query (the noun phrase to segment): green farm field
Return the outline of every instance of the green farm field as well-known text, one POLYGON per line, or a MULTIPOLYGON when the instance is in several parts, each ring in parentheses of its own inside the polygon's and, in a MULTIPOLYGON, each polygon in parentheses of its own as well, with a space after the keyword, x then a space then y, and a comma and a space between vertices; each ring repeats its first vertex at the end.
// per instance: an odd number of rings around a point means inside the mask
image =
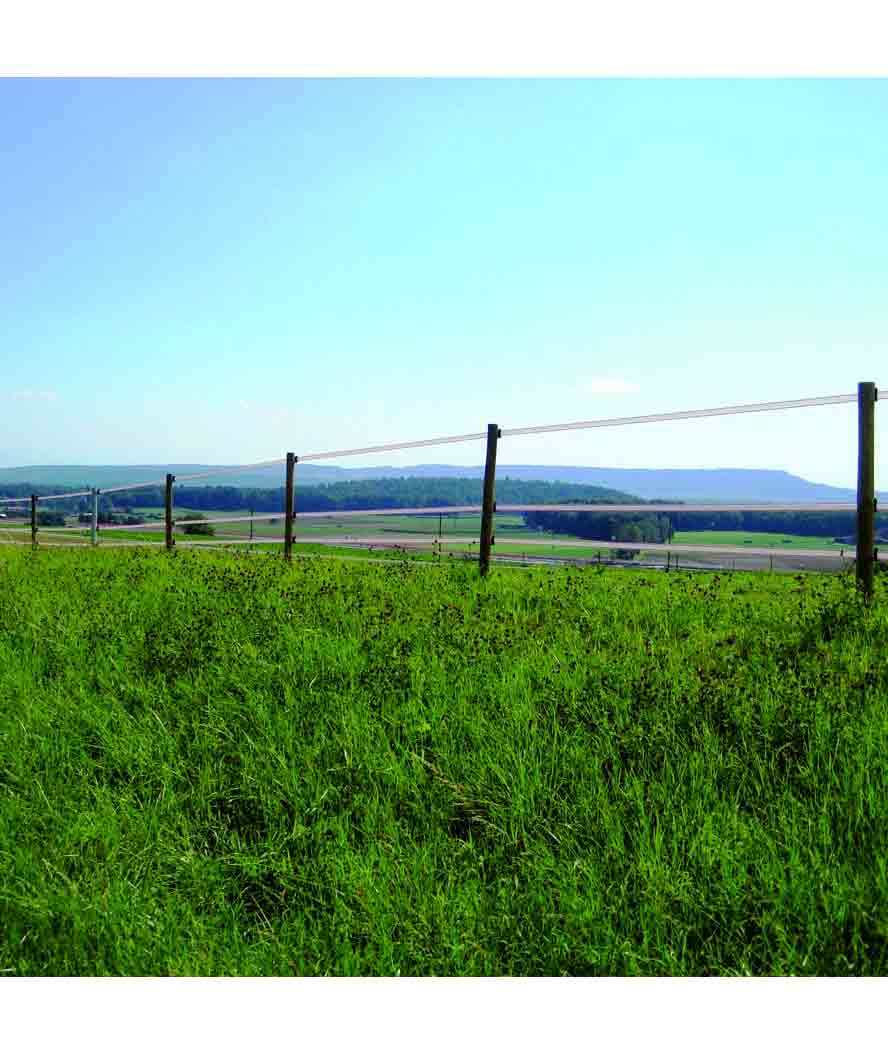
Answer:
MULTIPOLYGON (((333 513, 322 518, 296 518, 296 537, 309 543, 314 538, 381 537, 396 543, 401 539, 441 536, 446 544, 449 538, 477 538, 480 533, 480 515, 466 514, 418 516, 414 515, 339 515, 333 513)), ((775 533, 732 531, 677 531, 672 538, 676 545, 712 545, 766 547, 785 553, 800 549, 846 550, 850 557, 854 546, 834 542, 832 538, 775 533)), ((532 551, 536 556, 584 557, 597 555, 594 542, 578 540, 577 548, 565 549, 562 544, 572 536, 528 528, 519 514, 501 514, 496 517, 496 535, 501 552, 521 553, 521 541, 549 539, 562 543, 549 549, 535 546, 532 551)), ((154 540, 163 535, 163 510, 136 507, 131 513, 144 516, 154 524, 146 531, 100 529, 100 535, 106 540, 154 540)), ((209 511, 176 506, 175 519, 198 517, 217 520, 250 515, 250 510, 209 511)), ((280 538, 283 532, 283 520, 263 517, 259 513, 253 523, 253 539, 280 538)), ((250 538, 249 522, 219 522, 214 525, 214 534, 220 541, 250 538)), ((6 534, 14 538, 27 530, 27 520, 20 520, 0 525, 0 541, 6 534)), ((449 543, 456 552, 470 547, 457 541, 449 543)), ((89 530, 85 529, 77 534, 87 538, 89 530)), ((73 526, 77 522, 71 516, 67 522, 73 526)), ((176 537, 182 537, 183 531, 177 528, 176 537)))
POLYGON ((868 612, 848 575, 671 574, 584 569, 496 569, 483 581, 471 565, 296 560, 218 551, 0 549, 0 972, 6 975, 505 975, 884 975, 888 967, 888 605, 882 574, 868 612))
MULTIPOLYGON (((329 539, 341 536, 344 545, 352 538, 372 536, 380 538, 384 545, 393 545, 427 537, 430 543, 438 536, 439 520, 437 516, 332 516, 321 519, 297 519, 295 552, 312 553, 321 546, 312 543, 315 538, 329 539)), ((563 547, 564 535, 527 529, 520 516, 497 516, 497 553, 522 555, 521 538, 551 538, 562 541, 562 546, 534 546, 530 553, 536 557, 593 558, 599 551, 590 543, 582 543, 575 547, 563 547)), ((480 535, 480 515, 462 515, 443 518, 443 551, 458 554, 477 552, 477 543, 447 541, 450 534, 464 538, 480 535)), ((145 530, 129 528, 123 530, 99 529, 100 544, 116 543, 161 542, 163 538, 162 518, 145 530)), ((283 520, 262 517, 253 522, 254 548, 265 539, 281 539, 283 532, 283 520)), ((213 540, 248 540, 250 532, 250 523, 227 522, 214 525, 213 540)), ((41 528, 40 536, 43 542, 81 544, 89 538, 88 529, 66 533, 41 528)), ((198 511, 185 508, 176 508, 176 519, 202 515, 210 520, 250 514, 248 509, 225 512, 198 511)), ((16 531, 0 532, 0 540, 30 540, 30 533, 25 523, 16 531)), ((185 536, 180 528, 175 531, 177 544, 198 544, 202 539, 198 536, 185 536)), ((322 551, 355 554, 361 550, 338 546, 327 544, 322 551)), ((400 558, 431 558, 428 554, 407 550, 400 558)), ((133 513, 157 516, 157 509, 133 509, 133 513)), ((376 547, 369 555, 390 556, 386 549, 376 547)), ((73 526, 75 522, 72 516, 68 523, 73 526)))
MULTIPOLYGON (((296 529, 298 536, 326 536, 334 532, 358 536, 364 534, 391 534, 396 541, 398 535, 418 535, 439 536, 439 516, 375 515, 336 516, 332 513, 329 517, 300 519, 297 514, 296 529)), ((442 536, 455 535, 480 535, 480 515, 461 515, 441 518, 442 536)), ((528 530, 520 516, 497 515, 497 532, 511 535, 542 536, 556 536, 528 530)), ((283 531, 283 519, 272 520, 257 518, 254 522, 254 536, 281 536, 283 531)), ((220 523, 215 528, 218 537, 229 535, 241 537, 249 533, 249 523, 220 523)), ((217 513, 203 513, 212 518, 250 514, 248 509, 241 512, 217 513)), ((186 516, 189 511, 177 509, 176 516, 186 516)))
POLYGON ((853 553, 854 545, 836 543, 832 538, 761 532, 727 531, 675 531, 672 541, 677 544, 724 545, 736 546, 747 544, 757 547, 773 547, 777 549, 833 549, 853 553))

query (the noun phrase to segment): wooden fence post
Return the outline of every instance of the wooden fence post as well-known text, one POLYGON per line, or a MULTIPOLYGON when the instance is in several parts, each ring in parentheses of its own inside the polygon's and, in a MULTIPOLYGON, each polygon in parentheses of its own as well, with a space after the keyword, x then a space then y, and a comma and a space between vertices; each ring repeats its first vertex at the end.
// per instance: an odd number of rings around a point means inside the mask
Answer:
POLYGON ((92 546, 96 546, 98 542, 98 498, 99 490, 92 487, 91 495, 92 501, 90 538, 92 546))
POLYGON ((878 396, 875 384, 871 382, 860 382, 858 386, 858 473, 857 506, 856 571, 857 582, 867 602, 872 599, 874 582, 876 501, 874 488, 875 404, 878 396))
POLYGON ((284 559, 289 562, 292 560, 293 528, 294 516, 294 477, 297 458, 293 452, 287 452, 286 457, 285 511, 284 559))
POLYGON ((488 574, 490 561, 490 549, 494 543, 494 517, 496 509, 495 496, 495 478, 497 447, 500 430, 497 424, 491 423, 488 427, 485 471, 483 484, 482 511, 479 556, 479 569, 482 576, 488 574))
POLYGON ((31 537, 33 546, 37 546, 37 533, 38 529, 37 522, 37 510, 38 498, 36 494, 31 494, 31 537))
POLYGON ((167 550, 172 550, 174 545, 173 534, 173 484, 175 480, 175 475, 167 473, 165 487, 165 544, 167 550))

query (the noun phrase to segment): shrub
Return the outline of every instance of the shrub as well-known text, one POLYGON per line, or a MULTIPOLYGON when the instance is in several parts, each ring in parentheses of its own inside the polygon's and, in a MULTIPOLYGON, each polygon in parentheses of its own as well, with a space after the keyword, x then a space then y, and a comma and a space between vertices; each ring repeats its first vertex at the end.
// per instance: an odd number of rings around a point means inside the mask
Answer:
POLYGON ((213 527, 207 517, 201 513, 188 513, 188 520, 201 520, 201 522, 188 522, 182 529, 186 535, 213 536, 215 532, 213 527))

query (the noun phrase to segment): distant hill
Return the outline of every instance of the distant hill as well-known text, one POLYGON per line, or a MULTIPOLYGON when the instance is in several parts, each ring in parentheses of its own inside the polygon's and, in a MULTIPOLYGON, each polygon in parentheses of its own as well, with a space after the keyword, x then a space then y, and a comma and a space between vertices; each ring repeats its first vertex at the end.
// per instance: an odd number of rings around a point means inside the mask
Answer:
MULTIPOLYGON (((647 500, 674 499, 690 501, 852 501, 856 499, 856 491, 809 481, 784 471, 751 469, 629 469, 575 466, 544 466, 499 464, 497 468, 497 479, 506 477, 523 480, 555 481, 598 486, 635 494, 647 500)), ((321 472, 336 472, 329 480, 382 478, 391 476, 476 478, 483 474, 483 466, 418 465, 404 468, 382 467, 359 469, 318 468, 321 472)), ((303 465, 297 470, 306 474, 313 465, 303 465)))
MULTIPOLYGON (((497 477, 593 485, 634 494, 649 500, 670 499, 693 501, 745 501, 786 502, 855 500, 855 490, 812 482, 783 471, 751 469, 633 469, 569 466, 498 465, 497 477)), ((120 466, 29 466, 0 469, 0 485, 26 482, 40 486, 77 487, 84 485, 104 487, 161 479, 169 470, 178 476, 210 470, 217 466, 193 464, 155 465, 120 466)), ((483 466, 421 465, 405 467, 383 466, 352 469, 308 463, 297 465, 297 480, 304 485, 399 477, 478 478, 483 474, 483 466)), ((283 465, 190 481, 189 486, 277 487, 283 484, 283 465)))
MULTIPOLYGON (((381 479, 353 480, 299 486, 297 493, 297 507, 300 512, 334 512, 374 509, 424 509, 442 507, 476 506, 482 504, 482 478, 448 477, 399 477, 381 479)), ((497 494, 500 504, 547 505, 570 503, 596 504, 638 504, 641 500, 635 495, 604 488, 573 483, 504 478, 498 479, 497 494)), ((194 510, 215 511, 252 509, 257 513, 283 511, 285 499, 285 487, 254 488, 227 486, 189 486, 187 482, 174 489, 174 506, 194 510)), ((113 489, 111 493, 104 491, 99 503, 99 515, 165 507, 164 485, 151 485, 132 491, 113 489)), ((86 512, 90 499, 83 494, 83 487, 74 485, 74 495, 53 501, 53 510, 74 514, 86 512)), ((0 496, 25 497, 32 489, 40 495, 50 490, 58 492, 58 483, 46 489, 35 483, 0 484, 0 496)), ((27 515, 27 506, 19 506, 19 515, 27 515)))

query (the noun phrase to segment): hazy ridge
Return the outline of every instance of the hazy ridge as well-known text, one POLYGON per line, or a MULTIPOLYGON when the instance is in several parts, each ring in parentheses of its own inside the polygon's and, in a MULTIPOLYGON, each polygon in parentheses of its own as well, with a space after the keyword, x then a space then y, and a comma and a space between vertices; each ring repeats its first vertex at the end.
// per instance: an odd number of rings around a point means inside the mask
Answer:
MULTIPOLYGON (((571 466, 504 465, 498 465, 498 478, 579 483, 626 491, 647 499, 665 499, 733 501, 746 500, 777 501, 855 501, 855 490, 810 481, 784 471, 757 469, 637 469, 571 466)), ((219 466, 195 464, 108 466, 106 465, 25 466, 0 469, 0 485, 28 483, 66 487, 84 485, 104 487, 162 479, 167 472, 182 475, 206 471, 219 466)), ((382 466, 350 469, 327 465, 298 464, 297 482, 314 485, 322 483, 397 477, 449 477, 478 478, 483 472, 483 466, 421 465, 400 467, 382 466)), ((283 465, 216 476, 187 482, 192 486, 272 487, 283 483, 283 465)))

